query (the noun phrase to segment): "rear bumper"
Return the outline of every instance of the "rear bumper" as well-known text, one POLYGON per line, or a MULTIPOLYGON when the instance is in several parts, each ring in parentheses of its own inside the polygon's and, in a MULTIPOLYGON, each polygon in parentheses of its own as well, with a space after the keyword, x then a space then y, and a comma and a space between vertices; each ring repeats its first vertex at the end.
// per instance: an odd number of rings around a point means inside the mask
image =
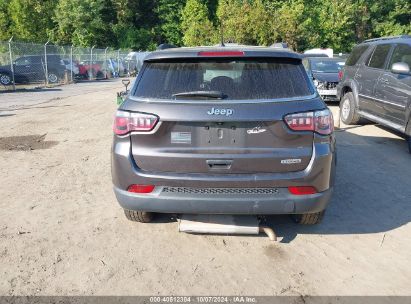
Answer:
POLYGON ((112 176, 115 194, 120 204, 124 209, 165 213, 200 213, 231 214, 271 214, 314 213, 325 209, 330 199, 334 183, 336 162, 335 141, 334 135, 327 137, 319 137, 313 145, 313 154, 309 164, 306 169, 299 172, 254 174, 198 174, 155 172, 144 171, 137 167, 130 153, 130 138, 118 138, 114 141, 112 155, 112 176), (164 186, 171 187, 208 188, 277 188, 279 193, 271 194, 241 194, 229 195, 225 194, 171 193, 162 191, 164 186), (292 195, 288 192, 288 186, 312 186, 319 190, 317 194, 300 196, 292 195), (156 185, 154 193, 140 195, 125 191, 131 184, 156 185))
POLYGON ((242 195, 233 196, 194 194, 187 195, 164 193, 162 191, 162 187, 158 187, 153 193, 140 195, 133 193, 114 187, 114 191, 118 201, 123 209, 152 212, 184 214, 184 213, 201 214, 253 214, 257 215, 268 214, 295 214, 320 212, 325 209, 331 197, 332 192, 332 188, 320 193, 298 196, 289 194, 287 188, 280 188, 278 193, 269 195, 242 195))

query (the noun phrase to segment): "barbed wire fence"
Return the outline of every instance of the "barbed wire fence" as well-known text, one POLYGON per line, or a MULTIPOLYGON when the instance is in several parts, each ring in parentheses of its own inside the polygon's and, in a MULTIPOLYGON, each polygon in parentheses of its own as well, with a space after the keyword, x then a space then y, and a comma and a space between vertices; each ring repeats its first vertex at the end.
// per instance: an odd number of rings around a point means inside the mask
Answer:
POLYGON ((0 41, 0 90, 16 90, 20 88, 46 87, 71 83, 79 81, 88 81, 135 75, 141 67, 142 61, 147 52, 132 52, 129 50, 116 50, 108 47, 103 49, 93 46, 85 48, 81 47, 53 45, 49 41, 44 44, 39 44, 15 41, 11 39, 8 41, 0 41))

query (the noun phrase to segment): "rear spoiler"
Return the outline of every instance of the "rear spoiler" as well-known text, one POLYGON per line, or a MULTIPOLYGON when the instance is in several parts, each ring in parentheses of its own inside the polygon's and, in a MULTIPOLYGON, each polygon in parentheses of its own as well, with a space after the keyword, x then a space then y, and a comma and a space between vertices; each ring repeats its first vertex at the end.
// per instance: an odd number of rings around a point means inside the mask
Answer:
POLYGON ((301 61, 302 60, 302 56, 296 53, 276 51, 271 52, 249 51, 243 51, 234 50, 230 51, 226 51, 223 53, 231 52, 235 52, 239 55, 224 55, 218 56, 217 52, 212 51, 186 52, 178 51, 174 52, 172 51, 157 51, 152 53, 145 58, 143 62, 148 62, 168 60, 182 59, 183 60, 187 59, 210 58, 240 58, 244 59, 261 58, 277 58, 301 61), (206 54, 209 53, 209 55, 206 54))

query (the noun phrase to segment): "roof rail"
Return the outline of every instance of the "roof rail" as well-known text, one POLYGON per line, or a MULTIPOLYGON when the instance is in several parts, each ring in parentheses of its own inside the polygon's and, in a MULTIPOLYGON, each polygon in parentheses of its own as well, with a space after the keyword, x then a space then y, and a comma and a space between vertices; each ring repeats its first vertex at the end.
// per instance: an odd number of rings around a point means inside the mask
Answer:
POLYGON ((374 41, 387 40, 402 38, 411 38, 411 35, 400 35, 396 36, 392 36, 382 37, 378 38, 368 39, 364 41, 363 42, 363 43, 374 42, 374 41))

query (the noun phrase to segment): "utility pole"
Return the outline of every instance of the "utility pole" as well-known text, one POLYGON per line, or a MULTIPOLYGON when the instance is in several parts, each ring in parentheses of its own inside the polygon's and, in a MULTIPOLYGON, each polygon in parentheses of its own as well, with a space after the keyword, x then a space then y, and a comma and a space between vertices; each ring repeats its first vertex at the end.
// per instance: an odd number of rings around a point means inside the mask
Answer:
POLYGON ((95 47, 95 45, 93 45, 92 49, 91 47, 90 57, 89 72, 89 80, 93 79, 92 78, 93 66, 93 50, 95 47))
POLYGON ((9 48, 10 64, 12 80, 13 88, 14 92, 16 90, 15 83, 14 66, 13 62, 12 49, 11 45, 12 43, 13 35, 8 42, 9 48))
POLYGON ((108 68, 107 55, 108 46, 107 48, 106 46, 105 51, 105 59, 104 63, 105 71, 105 79, 108 79, 108 70, 107 72, 108 68))
POLYGON ((48 78, 48 72, 47 55, 47 45, 48 45, 50 41, 49 40, 45 43, 44 47, 45 61, 45 73, 46 85, 47 87, 49 83, 48 78))

